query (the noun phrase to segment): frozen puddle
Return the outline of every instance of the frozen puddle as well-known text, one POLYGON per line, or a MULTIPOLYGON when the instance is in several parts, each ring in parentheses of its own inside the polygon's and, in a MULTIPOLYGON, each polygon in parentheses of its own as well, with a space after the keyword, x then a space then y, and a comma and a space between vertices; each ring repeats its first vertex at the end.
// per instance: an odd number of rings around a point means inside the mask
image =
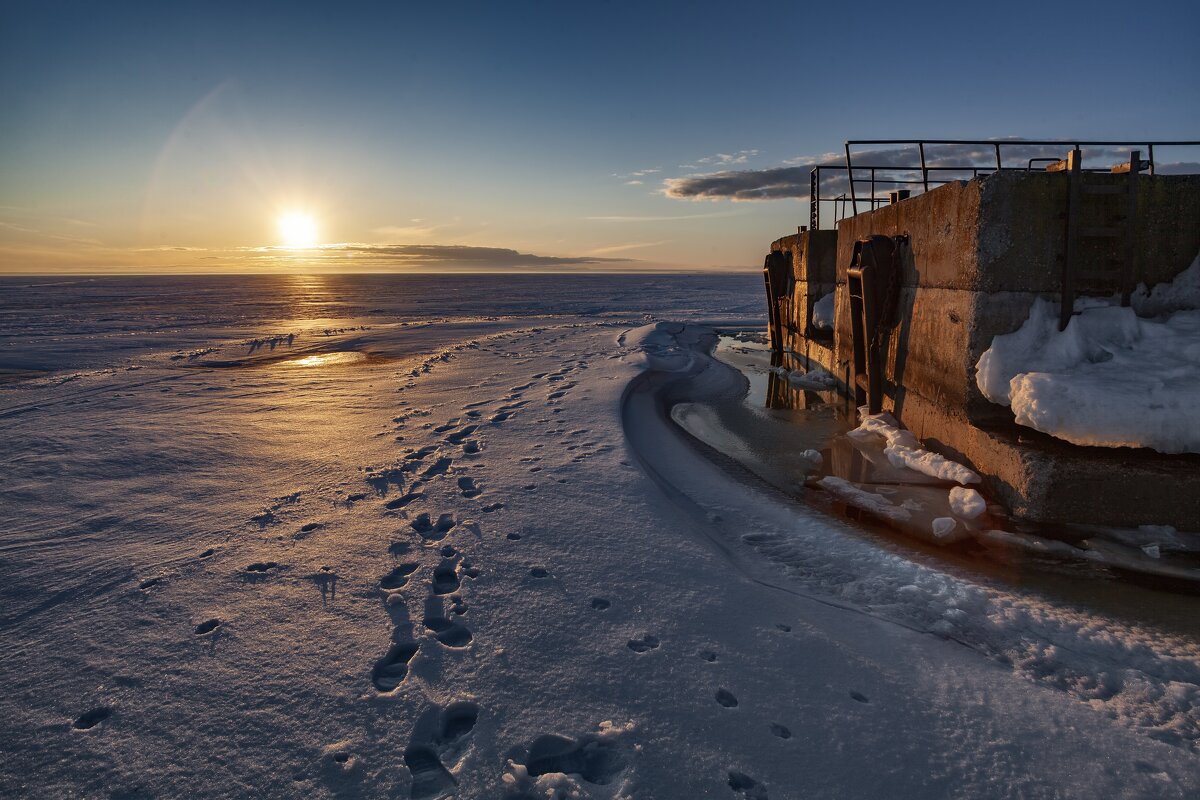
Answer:
POLYGON ((316 368, 334 366, 344 366, 364 362, 368 359, 367 354, 359 351, 342 351, 315 354, 279 361, 277 366, 295 368, 316 368))

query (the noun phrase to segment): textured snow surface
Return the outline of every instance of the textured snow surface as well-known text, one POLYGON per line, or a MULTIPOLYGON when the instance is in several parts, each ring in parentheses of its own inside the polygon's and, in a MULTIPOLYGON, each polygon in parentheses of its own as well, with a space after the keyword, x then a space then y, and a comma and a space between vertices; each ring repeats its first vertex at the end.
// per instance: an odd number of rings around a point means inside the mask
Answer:
POLYGON ((670 421, 672 403, 736 387, 738 376, 706 356, 714 325, 760 313, 761 280, 748 277, 352 277, 86 282, 44 294, 4 284, 0 366, 44 371, 0 390, 6 474, 0 486, 0 795, 7 797, 583 798, 1004 797, 1191 797, 1200 792, 1196 715, 1200 657, 1191 639, 1005 586, 961 578, 726 471, 670 421))
POLYGON ((1200 309, 1200 262, 1199 258, 1173 282, 1146 289, 1143 285, 1134 296, 1133 307, 1119 307, 1107 299, 1081 298, 1065 331, 1058 331, 1058 304, 1037 298, 1026 321, 1016 332, 997 336, 977 364, 976 380, 981 392, 993 402, 1011 406, 1018 423, 1080 445, 1147 447, 1166 453, 1200 452, 1200 309), (1162 314, 1156 318, 1145 318, 1145 314, 1162 314))

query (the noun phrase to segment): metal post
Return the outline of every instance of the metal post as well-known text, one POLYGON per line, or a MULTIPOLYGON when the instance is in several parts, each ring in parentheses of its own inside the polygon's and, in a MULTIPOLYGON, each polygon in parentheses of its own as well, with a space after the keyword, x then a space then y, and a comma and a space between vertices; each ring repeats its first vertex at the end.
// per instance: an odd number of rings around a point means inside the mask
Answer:
POLYGON ((1149 175, 1153 176, 1155 173, 1155 164, 1153 144, 1148 144, 1149 175))
POLYGON ((1131 303, 1131 297, 1136 277, 1136 262, 1137 250, 1135 241, 1137 228, 1136 222, 1139 182, 1138 178, 1142 165, 1139 150, 1132 150, 1130 156, 1127 179, 1129 183, 1126 216, 1124 230, 1125 235, 1124 248, 1124 268, 1121 305, 1127 308, 1131 303))
POLYGON ((925 158, 924 141, 918 144, 920 156, 922 173, 923 189, 925 192, 929 192, 928 179, 928 171, 925 158))
POLYGON ((1073 150, 1068 153, 1067 164, 1069 187, 1066 232, 1066 242, 1061 282, 1061 296, 1059 330, 1065 330, 1072 316, 1075 296, 1074 279, 1075 264, 1077 257, 1078 224, 1079 208, 1082 192, 1082 153, 1077 145, 1073 150))
POLYGON ((850 194, 854 209, 854 214, 857 215, 857 202, 849 142, 846 142, 845 146, 846 164, 847 173, 849 181, 850 194))
POLYGON ((995 147, 996 163, 996 171, 998 172, 1002 171, 1001 147, 999 141, 993 146, 995 147))
POLYGON ((819 208, 820 200, 819 193, 820 189, 819 184, 819 167, 814 167, 810 172, 810 229, 815 231, 819 229, 819 208))

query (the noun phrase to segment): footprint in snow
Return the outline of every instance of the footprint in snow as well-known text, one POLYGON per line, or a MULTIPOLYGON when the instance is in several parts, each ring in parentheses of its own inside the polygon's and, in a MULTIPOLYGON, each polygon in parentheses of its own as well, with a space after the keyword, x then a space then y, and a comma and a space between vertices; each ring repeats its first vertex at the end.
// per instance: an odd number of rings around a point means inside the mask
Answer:
POLYGON ((397 590, 406 585, 408 577, 420 566, 416 563, 405 563, 396 567, 390 571, 380 579, 380 588, 389 592, 397 590))
POLYGON ((482 494, 482 489, 478 483, 472 477, 463 477, 458 479, 457 483, 463 497, 468 498, 473 498, 482 494))
POLYGON ((442 513, 436 522, 432 521, 429 513, 422 513, 410 523, 410 527, 425 539, 431 541, 439 541, 445 537, 449 531, 455 527, 457 523, 452 513, 442 513))
POLYGON ((194 629, 194 635, 201 636, 213 633, 218 629, 221 624, 221 619, 213 618, 196 625, 194 629))
MULTIPOLYGON (((463 648, 470 644, 473 638, 471 631, 463 623, 447 618, 443 603, 443 597, 434 594, 426 600, 423 624, 441 644, 447 647, 456 649, 463 648)), ((461 597, 458 602, 454 602, 455 607, 461 605, 461 597)))
POLYGON ((462 444, 466 439, 478 429, 478 425, 468 425, 447 436, 446 441, 451 444, 458 445, 462 444))
POLYGON ((481 510, 484 513, 491 513, 504 508, 505 504, 500 502, 496 502, 482 507, 481 510))
POLYGON ((409 670, 408 666, 419 650, 419 644, 412 642, 399 642, 392 645, 384 657, 378 660, 372 670, 372 683, 379 692, 387 693, 395 690, 401 685, 407 676, 409 670))
MULTIPOLYGON (((630 639, 626 646, 635 653, 644 653, 657 648, 660 646, 660 640, 656 637, 650 634, 643 634, 642 639, 630 639)), ((737 701, 734 701, 735 706, 737 701)))
POLYGON ((432 465, 421 474, 421 478, 430 478, 435 476, 444 474, 448 472, 453 463, 453 459, 449 457, 441 457, 432 465))
POLYGON ((432 590, 435 595, 447 595, 456 592, 460 586, 460 579, 458 573, 458 562, 452 559, 448 559, 435 568, 433 575, 432 590))
POLYGON ((479 706, 466 700, 449 704, 445 709, 429 709, 415 724, 413 736, 402 756, 412 778, 410 795, 413 800, 433 800, 451 796, 456 790, 457 780, 445 765, 444 761, 455 762, 461 753, 466 740, 475 728, 479 714, 479 706))
POLYGON ((423 498, 424 494, 420 492, 411 492, 385 503, 385 508, 391 510, 395 510, 403 508, 416 500, 423 498))
POLYGON ((722 688, 716 692, 715 697, 716 701, 722 706, 726 708, 733 708, 738 706, 738 701, 732 693, 722 688))
POLYGON ((109 718, 112 714, 112 708, 107 706, 99 706, 89 710, 73 721, 72 728, 76 730, 90 730, 109 718))
POLYGON ((437 450, 437 445, 429 445, 409 453, 404 456, 404 460, 415 461, 421 461, 437 450))
MULTIPOLYGON (((609 736, 588 734, 575 739, 555 734, 547 734, 538 737, 527 747, 508 754, 512 763, 523 767, 529 778, 558 773, 577 775, 588 783, 596 785, 607 785, 612 783, 627 766, 628 758, 623 748, 609 736)), ((533 793, 522 796, 534 797, 533 793)))
POLYGON ((457 649, 465 647, 471 643, 473 637, 470 631, 465 625, 450 620, 443 616, 428 616, 423 621, 424 626, 432 632, 437 640, 446 647, 457 649))
POLYGON ((248 565, 244 568, 243 577, 246 581, 253 582, 257 582, 265 578, 280 566, 277 562, 269 561, 263 562, 255 562, 248 565))
POLYGON ((728 785, 734 792, 738 793, 746 800, 768 800, 766 789, 763 785, 744 773, 731 769, 728 773, 728 785))

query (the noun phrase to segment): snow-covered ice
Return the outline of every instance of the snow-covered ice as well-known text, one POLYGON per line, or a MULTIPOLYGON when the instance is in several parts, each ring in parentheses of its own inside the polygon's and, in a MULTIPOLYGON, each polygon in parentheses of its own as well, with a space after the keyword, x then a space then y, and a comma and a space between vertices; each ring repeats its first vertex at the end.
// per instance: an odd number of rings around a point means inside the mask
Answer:
MULTIPOLYGON (((16 377, 0 389, 6 476, 0 487, 0 682, 0 795, 18 797, 458 797, 465 798, 1186 797, 1200 793, 1200 646, 1187 634, 958 572, 883 543, 728 467, 673 422, 676 404, 746 389, 739 374, 710 357, 716 327, 761 316, 761 282, 752 276, 307 277, 96 281, 46 288, 5 281, 0 363, 16 377)), ((1143 544, 1170 545, 1172 534, 1145 531, 1143 544)))

